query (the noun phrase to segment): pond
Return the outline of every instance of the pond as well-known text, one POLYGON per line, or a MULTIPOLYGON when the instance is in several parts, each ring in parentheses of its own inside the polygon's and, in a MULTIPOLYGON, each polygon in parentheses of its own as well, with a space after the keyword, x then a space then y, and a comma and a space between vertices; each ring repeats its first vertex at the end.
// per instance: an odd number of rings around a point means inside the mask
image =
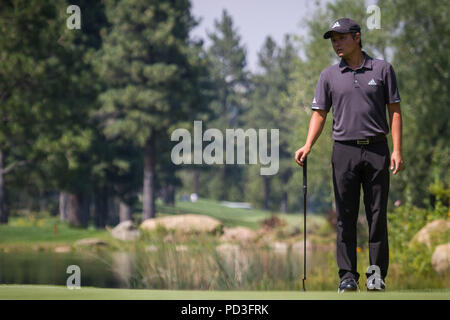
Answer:
MULTIPOLYGON (((27 284, 66 285, 68 277, 72 274, 67 273, 67 268, 71 265, 76 265, 80 267, 81 275, 81 286, 108 288, 131 288, 178 289, 197 288, 202 289, 206 287, 210 289, 259 289, 265 286, 280 285, 280 283, 296 281, 303 276, 303 258, 301 252, 273 250, 241 251, 236 255, 233 249, 230 254, 229 248, 216 254, 206 250, 195 250, 196 252, 173 246, 157 250, 147 250, 139 252, 121 252, 104 250, 98 251, 77 251, 65 253, 60 253, 45 251, 32 251, 0 252, 0 284, 27 284)), ((315 270, 320 269, 324 270, 328 269, 329 254, 327 252, 315 251, 308 253, 307 266, 308 274, 315 270)), ((287 284, 285 288, 289 288, 293 285, 287 284)))
POLYGON ((77 252, 63 253, 31 251, 33 252, 0 252, 0 284, 34 284, 65 285, 70 274, 66 273, 68 266, 73 265, 79 266, 81 270, 81 286, 88 286, 110 288, 124 288, 128 285, 123 281, 121 276, 114 272, 112 253, 84 253, 77 252))

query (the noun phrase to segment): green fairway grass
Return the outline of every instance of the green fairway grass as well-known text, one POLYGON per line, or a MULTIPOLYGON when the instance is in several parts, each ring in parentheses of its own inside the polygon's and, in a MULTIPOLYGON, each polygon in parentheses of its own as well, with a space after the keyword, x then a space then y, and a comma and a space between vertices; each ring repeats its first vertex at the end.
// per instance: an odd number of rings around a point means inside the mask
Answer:
MULTIPOLYGON (((92 226, 86 229, 70 227, 66 222, 60 221, 58 217, 27 218, 19 217, 11 217, 8 225, 0 225, 0 247, 29 246, 40 244, 46 245, 72 244, 76 241, 85 238, 99 238, 107 241, 112 239, 108 231, 104 229, 96 229, 92 226)), ((196 203, 178 201, 175 206, 165 206, 158 202, 157 209, 159 217, 177 214, 198 214, 210 216, 219 220, 227 227, 244 226, 255 230, 261 228, 261 221, 271 216, 270 212, 257 209, 241 209, 229 208, 220 204, 220 202, 206 199, 199 199, 196 203)), ((277 213, 277 217, 285 221, 287 225, 292 227, 296 226, 299 227, 303 225, 303 219, 301 214, 285 214, 277 213)), ((311 227, 323 225, 326 221, 324 217, 319 215, 309 215, 307 224, 311 227)), ((139 211, 134 214, 137 220, 141 215, 139 211)))
POLYGON ((287 291, 208 291, 164 290, 110 289, 86 287, 71 290, 65 287, 61 286, 23 285, 0 285, 0 299, 17 300, 93 300, 113 300, 117 299, 124 300, 231 300, 355 300, 430 300, 450 300, 450 290, 414 291, 401 291, 378 293, 372 293, 366 292, 338 294, 337 292, 325 291, 309 291, 305 292, 287 291))
MULTIPOLYGON (((261 228, 261 221, 270 217, 273 213, 279 218, 283 220, 290 226, 297 226, 299 227, 303 225, 303 214, 297 213, 286 214, 277 212, 271 213, 265 210, 255 208, 251 209, 229 208, 214 200, 200 198, 197 202, 192 202, 187 201, 185 202, 178 201, 174 207, 170 206, 166 206, 159 202, 158 201, 157 209, 160 216, 178 214, 189 214, 189 213, 205 215, 218 219, 223 222, 226 227, 244 226, 255 230, 261 228)), ((326 222, 325 216, 319 215, 315 215, 309 214, 307 218, 309 225, 320 225, 326 222)))

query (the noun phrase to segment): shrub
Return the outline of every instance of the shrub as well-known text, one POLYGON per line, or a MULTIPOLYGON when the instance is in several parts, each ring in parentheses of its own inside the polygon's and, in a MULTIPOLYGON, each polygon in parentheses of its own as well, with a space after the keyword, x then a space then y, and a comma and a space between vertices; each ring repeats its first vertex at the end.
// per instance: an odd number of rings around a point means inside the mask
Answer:
POLYGON ((436 202, 434 208, 424 209, 407 204, 397 207, 393 212, 388 214, 388 225, 390 237, 390 253, 395 272, 398 279, 408 279, 398 286, 406 288, 421 286, 424 288, 429 287, 440 287, 443 283, 432 267, 431 260, 432 255, 436 246, 441 243, 448 242, 449 233, 438 234, 433 237, 432 245, 429 247, 423 244, 410 242, 415 234, 428 223, 437 219, 448 219, 448 189, 443 188, 443 185, 435 184, 429 187, 436 197, 436 202), (447 200, 447 204, 442 202, 447 200))

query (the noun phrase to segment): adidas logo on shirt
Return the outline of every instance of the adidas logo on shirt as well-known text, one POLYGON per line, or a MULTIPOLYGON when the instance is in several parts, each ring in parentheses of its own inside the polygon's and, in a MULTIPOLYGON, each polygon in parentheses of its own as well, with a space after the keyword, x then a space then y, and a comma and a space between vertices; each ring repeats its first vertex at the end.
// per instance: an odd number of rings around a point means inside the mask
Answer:
POLYGON ((368 84, 368 85, 375 86, 377 85, 375 81, 373 80, 375 79, 371 79, 369 83, 368 84))
POLYGON ((320 108, 314 105, 315 104, 317 103, 315 96, 312 103, 313 104, 312 109, 318 109, 320 108))
POLYGON ((340 25, 338 21, 334 23, 332 27, 332 29, 338 27, 340 27, 340 25))

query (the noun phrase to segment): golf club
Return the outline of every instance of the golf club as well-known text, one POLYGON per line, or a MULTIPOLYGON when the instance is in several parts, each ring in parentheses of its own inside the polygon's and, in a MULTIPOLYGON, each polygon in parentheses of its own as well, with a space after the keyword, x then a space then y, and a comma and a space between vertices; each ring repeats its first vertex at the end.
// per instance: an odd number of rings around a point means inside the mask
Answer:
POLYGON ((303 170, 303 181, 304 205, 304 275, 302 280, 303 286, 303 291, 306 291, 305 285, 306 275, 306 205, 307 185, 307 158, 304 159, 303 170))

